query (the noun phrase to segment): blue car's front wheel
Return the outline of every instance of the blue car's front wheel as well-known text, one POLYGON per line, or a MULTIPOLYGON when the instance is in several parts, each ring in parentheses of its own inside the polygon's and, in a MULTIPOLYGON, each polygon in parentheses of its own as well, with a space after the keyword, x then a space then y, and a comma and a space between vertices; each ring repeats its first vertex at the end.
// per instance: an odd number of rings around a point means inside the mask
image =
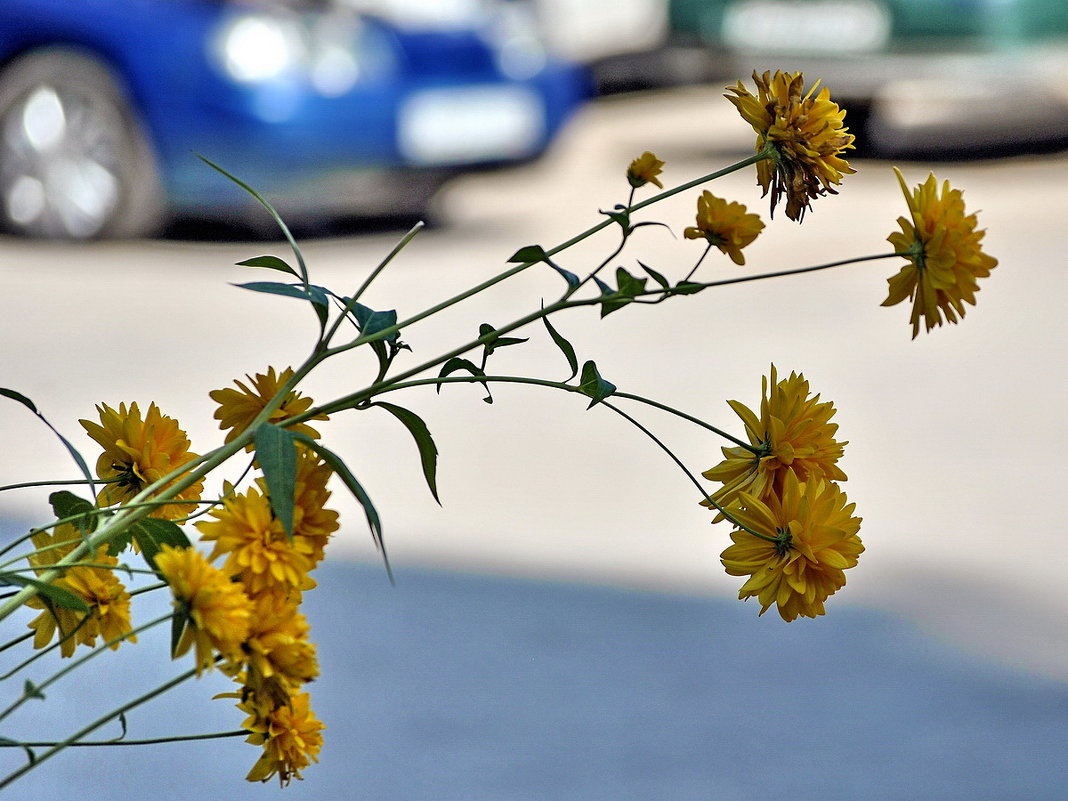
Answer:
POLYGON ((7 231, 28 236, 70 239, 143 236, 155 232, 161 224, 164 207, 154 155, 118 79, 106 65, 90 54, 70 48, 47 47, 25 53, 0 71, 0 222, 7 231))

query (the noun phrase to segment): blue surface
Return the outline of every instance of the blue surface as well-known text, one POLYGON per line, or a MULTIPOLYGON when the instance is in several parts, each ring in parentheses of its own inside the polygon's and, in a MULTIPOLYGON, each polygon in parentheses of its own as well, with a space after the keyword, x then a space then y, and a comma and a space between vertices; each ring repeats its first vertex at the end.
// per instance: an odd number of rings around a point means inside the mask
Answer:
MULTIPOLYGON (((286 798, 463 801, 522 799, 730 799, 775 798, 865 801, 899 799, 1063 801, 1068 795, 1068 686, 986 664, 922 637, 914 628, 880 614, 837 606, 827 618, 787 625, 769 615, 758 620, 755 606, 712 599, 403 569, 391 589, 378 567, 327 564, 305 604, 320 651, 322 677, 311 686, 314 707, 328 726, 322 761, 284 791, 242 781, 259 751, 238 739, 172 746, 67 751, 11 787, 4 798, 68 801, 75 786, 83 798, 188 799, 286 798)), ((48 701, 33 708, 33 727, 44 734, 81 704, 105 708, 117 685, 136 692, 179 672, 163 659, 165 631, 100 662, 98 678, 50 688, 48 701)), ((242 716, 225 700, 209 700, 230 686, 216 674, 130 715, 130 738, 238 728, 242 716)), ((3 734, 28 736, 26 719, 3 734)), ((11 751, 0 754, 7 769, 22 757, 11 751)))

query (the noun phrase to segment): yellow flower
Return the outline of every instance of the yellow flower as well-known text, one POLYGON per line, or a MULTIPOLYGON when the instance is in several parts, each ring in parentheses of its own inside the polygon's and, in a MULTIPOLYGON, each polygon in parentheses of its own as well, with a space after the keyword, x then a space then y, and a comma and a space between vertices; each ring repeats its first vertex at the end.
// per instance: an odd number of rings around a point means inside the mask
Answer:
MULTIPOLYGON (((786 379, 778 381, 776 369, 772 364, 769 378, 762 378, 762 397, 759 416, 738 401, 729 401, 730 405, 743 421, 747 436, 756 453, 744 447, 722 447, 725 460, 702 474, 705 478, 725 484, 710 497, 721 506, 729 506, 743 491, 762 501, 781 493, 788 475, 803 481, 811 481, 816 479, 845 480, 846 476, 836 465, 846 443, 834 439, 838 426, 830 421, 836 411, 831 401, 820 402, 820 395, 811 395, 809 383, 802 374, 793 373, 786 379)), ((716 505, 707 500, 700 502, 709 509, 716 505)), ((724 518, 717 515, 715 523, 724 518)))
POLYGON ((266 782, 277 773, 282 787, 289 784, 293 778, 302 779, 301 771, 312 762, 318 762, 318 755, 323 743, 322 731, 325 727, 314 715, 310 708, 310 700, 307 692, 292 696, 289 704, 277 706, 264 716, 253 697, 238 707, 251 714, 242 726, 251 733, 245 742, 263 746, 263 753, 245 778, 249 781, 266 782))
MULTIPOLYGON (((244 684, 255 692, 261 692, 265 681, 273 681, 281 691, 281 697, 288 698, 291 691, 320 675, 315 646, 308 638, 310 627, 305 617, 299 612, 297 603, 278 594, 266 593, 254 598, 249 637, 244 647, 247 657, 248 669, 244 677, 244 684)), ((262 693, 277 696, 278 689, 262 693)))
MULTIPOLYGON (((229 443, 245 430, 262 411, 269 401, 295 373, 290 367, 276 375, 275 369, 271 366, 266 374, 256 374, 255 378, 246 375, 251 387, 239 381, 234 382, 239 389, 227 388, 212 391, 208 395, 220 405, 214 414, 214 418, 220 420, 220 429, 229 430, 224 441, 229 443)), ((292 389, 269 418, 269 422, 276 424, 308 410, 314 401, 292 389)), ((291 431, 299 432, 313 438, 319 438, 319 431, 304 423, 288 426, 291 431)), ((327 420, 325 413, 309 418, 313 420, 327 420)), ((245 450, 253 450, 251 443, 245 450)))
MULTIPOLYGON (((101 547, 88 564, 69 567, 52 583, 80 598, 89 608, 88 613, 56 606, 38 595, 27 602, 28 607, 45 610, 27 625, 34 630, 34 647, 39 649, 48 645, 58 632, 62 657, 70 657, 79 643, 94 648, 98 635, 115 651, 126 634, 125 641, 136 642, 136 636, 131 634, 130 595, 111 569, 118 565, 118 560, 108 555, 106 547, 101 547)), ((39 551, 30 557, 30 562, 39 574, 53 565, 81 542, 81 537, 72 525, 66 524, 57 527, 55 533, 39 532, 31 539, 39 551)))
POLYGON ((757 163, 758 181, 766 195, 771 191, 771 211, 772 215, 781 196, 786 195, 786 215, 799 222, 813 199, 828 193, 837 194, 831 186, 840 184, 843 175, 856 172, 840 154, 853 147, 854 137, 844 125, 845 111, 830 100, 827 87, 816 93, 819 81, 805 94, 803 74, 778 72, 752 75, 758 90, 758 96, 752 95, 740 82, 734 87, 726 87, 737 96, 725 95, 757 133, 756 148, 758 152, 770 144, 773 149, 771 157, 757 163))
POLYGON ((936 177, 932 174, 910 194, 900 170, 894 168, 908 204, 911 218, 901 217, 897 219, 902 231, 892 233, 887 240, 910 262, 888 281, 889 293, 882 306, 892 306, 908 298, 914 301, 910 319, 914 338, 918 335, 921 315, 927 332, 943 324, 943 318, 954 324, 965 315, 964 302, 975 306, 975 293, 979 291, 977 279, 987 277, 998 262, 983 252, 980 244, 986 231, 976 229, 976 214, 966 214, 961 190, 951 189, 947 180, 939 193, 936 177))
POLYGON ((696 227, 687 227, 684 232, 685 239, 705 239, 731 258, 734 263, 744 266, 745 260, 741 250, 756 239, 765 226, 757 214, 748 213, 745 205, 735 202, 728 202, 705 190, 698 199, 698 209, 696 217, 696 227))
MULTIPOLYGON (((317 564, 323 559, 325 547, 332 533, 339 528, 338 513, 324 507, 332 494, 327 488, 327 484, 334 471, 315 454, 307 448, 298 448, 297 466, 295 480, 293 530, 294 537, 302 538, 310 547, 309 556, 313 564, 317 564)), ((256 481, 263 494, 267 495, 266 481, 261 477, 256 481)))
POLYGON ((241 581, 250 595, 255 596, 265 592, 276 592, 288 596, 317 586, 307 573, 314 567, 315 543, 307 537, 286 535, 279 520, 273 515, 268 498, 253 487, 245 493, 225 497, 222 508, 210 512, 214 520, 195 523, 203 539, 215 543, 210 559, 223 555, 227 558, 222 569, 228 575, 241 581))
POLYGON ((178 614, 186 617, 185 626, 173 656, 181 657, 194 645, 197 674, 213 668, 216 651, 231 665, 241 663, 244 658, 242 647, 249 634, 252 605, 241 584, 233 581, 222 571, 216 568, 195 548, 175 548, 164 544, 154 560, 163 578, 170 585, 178 614))
POLYGON ((661 173, 665 162, 657 158, 653 153, 646 151, 640 156, 633 160, 627 170, 627 180, 633 188, 639 188, 648 183, 651 183, 663 190, 663 185, 658 177, 661 173))
POLYGON ((762 501, 746 493, 740 494, 741 506, 732 510, 732 515, 743 525, 767 539, 742 530, 731 532, 733 543, 722 552, 721 559, 727 573, 733 576, 750 576, 739 591, 739 599, 757 597, 762 606, 760 615, 776 603, 780 616, 789 623, 799 616, 814 617, 825 614, 824 601, 847 583, 843 571, 855 566, 864 548, 858 535, 861 519, 853 516, 855 506, 835 484, 818 479, 802 483, 791 473, 786 476, 782 496, 772 496, 762 501))
MULTIPOLYGON (((143 420, 137 404, 132 402, 128 408, 123 402, 116 411, 104 403, 96 407, 100 417, 100 424, 84 419, 79 421, 88 433, 104 450, 97 461, 96 471, 99 478, 110 481, 99 493, 97 499, 100 504, 108 506, 128 502, 144 488, 198 457, 189 451, 189 441, 174 419, 161 413, 154 403, 150 404, 143 420)), ((176 504, 157 507, 150 516, 159 518, 176 519, 187 515, 196 507, 192 504, 176 504)), ((200 498, 204 486, 201 481, 178 493, 177 499, 196 500, 200 498)))

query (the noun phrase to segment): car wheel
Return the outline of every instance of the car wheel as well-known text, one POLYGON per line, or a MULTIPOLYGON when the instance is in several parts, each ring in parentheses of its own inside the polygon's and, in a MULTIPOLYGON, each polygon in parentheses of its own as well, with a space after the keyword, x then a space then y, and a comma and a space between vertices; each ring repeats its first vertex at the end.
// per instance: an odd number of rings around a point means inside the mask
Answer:
POLYGON ((146 236, 156 231, 163 221, 164 204, 155 157, 118 81, 102 62, 80 51, 64 48, 44 48, 19 57, 0 72, 0 222, 9 231, 26 236, 75 239, 146 236))

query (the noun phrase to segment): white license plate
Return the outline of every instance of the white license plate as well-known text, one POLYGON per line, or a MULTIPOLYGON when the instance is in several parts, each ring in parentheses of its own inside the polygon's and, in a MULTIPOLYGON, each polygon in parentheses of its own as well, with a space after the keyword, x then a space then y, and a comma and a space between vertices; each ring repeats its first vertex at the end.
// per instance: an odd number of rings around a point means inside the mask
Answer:
POLYGON ((522 87, 469 87, 426 90, 415 93, 405 101, 400 112, 398 132, 398 147, 403 158, 413 165, 451 165, 523 158, 536 153, 544 141, 546 124, 543 104, 539 95, 522 87))
POLYGON ((879 51, 886 46, 891 30, 891 18, 884 5, 874 0, 738 0, 727 7, 723 18, 722 35, 725 45, 737 50, 761 52, 805 54, 861 53, 879 51))

